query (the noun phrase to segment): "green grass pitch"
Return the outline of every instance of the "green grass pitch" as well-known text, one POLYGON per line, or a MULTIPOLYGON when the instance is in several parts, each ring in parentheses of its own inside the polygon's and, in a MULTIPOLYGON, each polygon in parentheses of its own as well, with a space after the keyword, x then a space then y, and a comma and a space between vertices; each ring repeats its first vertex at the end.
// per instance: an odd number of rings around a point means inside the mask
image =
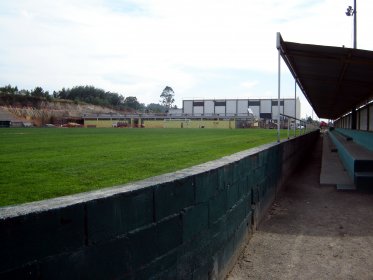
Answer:
MULTIPOLYGON (((48 129, 34 128, 32 129, 0 129, 0 206, 16 204, 39 200, 98 189, 122 184, 177 170, 219 158, 230 154, 277 140, 277 130, 249 129, 242 130, 238 129, 119 129, 112 128, 100 129, 77 128, 73 129, 48 129)), ((287 132, 283 131, 282 137, 286 137, 287 132)))

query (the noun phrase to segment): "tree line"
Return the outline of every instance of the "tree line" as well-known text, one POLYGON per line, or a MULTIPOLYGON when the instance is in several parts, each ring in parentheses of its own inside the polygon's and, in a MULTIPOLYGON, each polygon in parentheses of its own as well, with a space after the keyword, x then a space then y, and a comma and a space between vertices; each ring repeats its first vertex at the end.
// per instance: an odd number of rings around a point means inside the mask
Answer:
POLYGON ((12 105, 16 104, 22 106, 33 106, 42 100, 50 101, 57 100, 70 100, 77 103, 82 102, 111 108, 120 110, 161 113, 167 112, 171 108, 174 101, 174 93, 171 87, 167 86, 162 92, 160 96, 161 98, 160 104, 153 103, 146 105, 138 101, 137 97, 131 96, 125 97, 119 93, 107 91, 93 86, 76 86, 72 88, 63 88, 58 91, 54 91, 51 95, 48 91, 44 91, 40 86, 32 90, 18 90, 17 86, 13 87, 8 85, 0 88, 0 105, 12 105))

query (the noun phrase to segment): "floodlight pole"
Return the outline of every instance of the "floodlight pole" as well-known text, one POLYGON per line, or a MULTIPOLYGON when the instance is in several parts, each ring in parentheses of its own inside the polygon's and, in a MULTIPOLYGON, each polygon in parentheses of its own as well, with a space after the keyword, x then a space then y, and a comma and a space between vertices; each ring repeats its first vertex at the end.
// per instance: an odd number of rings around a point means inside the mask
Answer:
POLYGON ((356 0, 354 0, 354 7, 348 6, 347 11, 344 13, 348 16, 353 16, 354 18, 354 31, 353 48, 356 49, 357 47, 357 9, 356 0))
MULTIPOLYGON (((346 15, 349 16, 353 16, 354 18, 354 37, 353 48, 356 49, 357 47, 357 12, 356 7, 357 9, 356 0, 354 0, 354 5, 353 10, 351 6, 350 5, 347 9, 346 15)), ((356 128, 356 118, 357 120, 356 112, 356 108, 353 108, 351 114, 351 129, 355 130, 356 128)))
POLYGON ((354 0, 354 9, 353 13, 354 19, 354 49, 358 48, 357 47, 357 16, 356 12, 357 14, 356 9, 356 0, 354 0))
MULTIPOLYGON (((353 13, 354 19, 354 49, 358 48, 357 47, 357 19, 356 4, 356 0, 354 0, 354 9, 353 13)), ((352 126, 352 129, 356 129, 356 109, 355 107, 352 111, 352 117, 354 120, 354 122, 352 126)))

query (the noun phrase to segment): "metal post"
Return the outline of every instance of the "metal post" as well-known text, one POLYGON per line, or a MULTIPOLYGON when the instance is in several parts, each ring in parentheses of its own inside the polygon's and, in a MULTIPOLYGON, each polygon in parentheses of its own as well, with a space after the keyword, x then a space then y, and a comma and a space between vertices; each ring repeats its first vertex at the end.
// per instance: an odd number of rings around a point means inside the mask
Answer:
POLYGON ((294 118, 294 138, 296 135, 296 123, 297 113, 296 115, 297 110, 297 106, 296 97, 297 97, 296 88, 297 84, 295 79, 295 102, 294 115, 295 113, 294 118))
MULTIPOLYGON (((356 0, 354 0, 354 7, 348 6, 346 14, 348 16, 353 16, 354 24, 354 28, 353 26, 354 31, 353 48, 356 49, 357 47, 357 14, 356 7, 357 9, 356 0)), ((352 122, 351 129, 356 129, 356 108, 353 108, 352 111, 351 116, 352 114, 352 122)))
MULTIPOLYGON (((353 13, 354 19, 354 49, 358 48, 357 47, 357 23, 356 6, 356 0, 354 0, 354 9, 353 13)), ((352 125, 352 129, 356 130, 356 108, 353 108, 352 113, 353 122, 352 125)))
POLYGON ((353 108, 351 114, 351 127, 349 127, 353 130, 356 130, 357 128, 357 113, 356 108, 353 108))
POLYGON ((354 17, 354 49, 358 48, 357 47, 357 15, 356 4, 356 0, 354 0, 354 9, 353 13, 354 17))
POLYGON ((290 139, 290 119, 288 116, 287 121, 288 119, 288 125, 287 138, 290 139))
POLYGON ((278 137, 277 142, 280 142, 280 91, 281 85, 280 87, 281 77, 281 67, 280 69, 281 63, 280 61, 281 57, 280 53, 281 51, 279 47, 278 52, 278 118, 277 131, 278 137))

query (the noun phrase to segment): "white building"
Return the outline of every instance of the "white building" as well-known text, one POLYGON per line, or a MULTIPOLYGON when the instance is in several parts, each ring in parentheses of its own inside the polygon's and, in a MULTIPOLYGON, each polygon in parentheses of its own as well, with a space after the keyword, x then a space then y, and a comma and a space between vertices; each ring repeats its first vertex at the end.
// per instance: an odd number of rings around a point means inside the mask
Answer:
MULTIPOLYGON (((257 119, 277 119, 278 115, 277 99, 220 99, 213 100, 183 100, 183 114, 193 116, 204 116, 206 117, 219 115, 219 117, 247 117, 249 114, 249 108, 257 119)), ((299 98, 295 99, 280 99, 280 114, 300 119, 300 112, 301 106, 299 98)))

